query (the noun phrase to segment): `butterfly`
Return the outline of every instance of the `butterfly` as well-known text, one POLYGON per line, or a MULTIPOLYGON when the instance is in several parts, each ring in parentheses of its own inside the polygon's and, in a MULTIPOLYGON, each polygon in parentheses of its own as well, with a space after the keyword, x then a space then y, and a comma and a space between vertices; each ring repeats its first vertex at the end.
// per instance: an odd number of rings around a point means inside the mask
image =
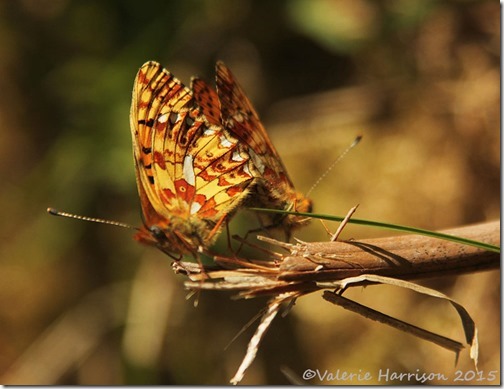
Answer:
POLYGON ((134 82, 130 120, 137 185, 142 209, 143 225, 135 235, 135 239, 143 243, 155 246, 170 255, 194 254, 206 249, 215 241, 221 228, 246 198, 253 186, 258 173, 245 144, 227 129, 208 116, 191 91, 157 62, 150 61, 144 64, 138 72, 134 82))
MULTIPOLYGON (((191 85, 194 97, 208 121, 217 126, 221 126, 231 133, 245 148, 255 166, 254 173, 257 173, 257 182, 246 205, 299 212, 312 212, 312 201, 295 190, 294 186, 279 155, 260 120, 258 115, 252 104, 230 70, 224 63, 219 61, 216 65, 216 91, 204 81, 198 78, 193 79, 191 85)), ((278 214, 267 214, 266 218, 268 223, 265 227, 270 228, 281 227, 289 238, 292 230, 307 223, 307 218, 294 215, 278 214)))

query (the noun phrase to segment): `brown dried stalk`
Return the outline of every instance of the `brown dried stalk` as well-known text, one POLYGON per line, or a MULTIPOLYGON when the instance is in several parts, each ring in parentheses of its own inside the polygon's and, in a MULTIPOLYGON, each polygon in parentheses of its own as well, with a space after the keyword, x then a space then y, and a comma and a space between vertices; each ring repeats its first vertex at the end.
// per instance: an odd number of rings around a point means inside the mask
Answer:
MULTIPOLYGON (((287 244, 263 237, 259 237, 291 252, 270 260, 264 261, 222 257, 214 257, 218 268, 206 268, 204 272, 199 271, 199 267, 191 266, 196 270, 188 274, 190 281, 186 282, 186 286, 191 289, 212 289, 241 291, 239 297, 253 297, 261 295, 276 295, 290 291, 307 292, 319 289, 316 282, 335 281, 364 274, 372 274, 402 279, 415 279, 472 272, 500 268, 500 254, 475 247, 431 237, 412 234, 385 238, 346 241, 287 244)), ((442 232, 452 235, 471 239, 498 246, 500 242, 500 223, 496 221, 449 230, 442 232)), ((192 268, 189 263, 186 268, 192 268)))
MULTIPOLYGON (((405 235, 392 237, 355 241, 308 243, 301 243, 291 248, 291 255, 284 258, 279 268, 279 279, 287 281, 309 281, 336 280, 366 274, 373 274, 404 279, 414 279, 472 272, 500 268, 500 254, 475 247, 431 237, 416 235, 405 235)), ((443 231, 443 233, 466 238, 498 246, 500 245, 500 222, 492 222, 443 231)))
MULTIPOLYGON (((263 237, 259 240, 267 241, 288 250, 288 256, 275 254, 274 258, 266 261, 221 257, 213 258, 218 267, 201 268, 183 264, 185 271, 191 281, 186 282, 186 287, 193 289, 233 290, 239 292, 238 297, 249 298, 266 295, 271 297, 267 305, 267 310, 249 344, 246 354, 231 383, 238 384, 255 357, 260 343, 282 303, 293 301, 300 296, 321 289, 330 288, 342 291, 348 286, 354 286, 370 283, 387 283, 409 288, 428 295, 450 301, 459 314, 465 331, 467 344, 470 345, 471 356, 476 366, 478 358, 477 332, 472 319, 461 305, 436 291, 400 280, 465 273, 499 268, 501 255, 483 249, 437 238, 415 235, 357 241, 329 242, 287 244, 263 237)), ((324 299, 373 319, 410 333, 454 351, 457 355, 463 346, 458 342, 430 332, 355 303, 332 292, 325 291, 324 299)), ((500 242, 500 222, 492 222, 445 231, 444 233, 498 246, 500 242)))

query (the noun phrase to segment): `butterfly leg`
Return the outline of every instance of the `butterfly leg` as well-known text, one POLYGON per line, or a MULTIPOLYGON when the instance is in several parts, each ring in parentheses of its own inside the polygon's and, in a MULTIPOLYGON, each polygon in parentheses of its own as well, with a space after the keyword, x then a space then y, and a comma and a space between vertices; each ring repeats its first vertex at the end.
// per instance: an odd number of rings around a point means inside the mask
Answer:
POLYGON ((253 246, 252 244, 247 241, 249 235, 254 234, 261 232, 262 232, 271 237, 270 231, 275 227, 271 228, 271 226, 264 226, 262 219, 261 219, 257 213, 255 213, 255 215, 258 221, 259 226, 258 228, 250 229, 247 231, 243 237, 237 235, 233 236, 234 239, 239 241, 240 245, 236 251, 235 256, 239 254, 245 244, 250 245, 248 246, 253 246))
POLYGON ((229 226, 229 220, 226 220, 226 236, 228 249, 231 254, 236 258, 241 247, 241 244, 237 251, 234 250, 232 246, 232 238, 229 226))

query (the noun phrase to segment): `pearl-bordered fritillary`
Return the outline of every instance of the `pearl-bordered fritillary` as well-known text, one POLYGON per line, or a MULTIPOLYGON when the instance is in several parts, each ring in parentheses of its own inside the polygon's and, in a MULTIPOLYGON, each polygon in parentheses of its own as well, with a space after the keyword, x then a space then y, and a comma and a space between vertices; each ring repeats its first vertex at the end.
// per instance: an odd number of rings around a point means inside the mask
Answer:
POLYGON ((223 224, 246 198, 258 174, 245 145, 225 128, 208 117, 195 99, 192 92, 158 63, 150 61, 144 64, 139 70, 134 83, 130 119, 137 183, 141 204, 144 225, 135 236, 138 241, 155 246, 170 255, 193 254, 209 247, 215 240, 223 224))
MULTIPOLYGON (((312 201, 296 190, 277 151, 265 130, 254 107, 229 69, 224 63, 219 61, 216 65, 216 91, 205 82, 198 78, 192 79, 192 89, 197 102, 208 121, 215 125, 224 127, 243 144, 255 166, 258 179, 251 196, 248 205, 299 212, 312 212, 312 201)), ((282 227, 289 237, 293 228, 301 226, 307 222, 307 218, 294 215, 268 214, 267 219, 270 227, 282 227)))

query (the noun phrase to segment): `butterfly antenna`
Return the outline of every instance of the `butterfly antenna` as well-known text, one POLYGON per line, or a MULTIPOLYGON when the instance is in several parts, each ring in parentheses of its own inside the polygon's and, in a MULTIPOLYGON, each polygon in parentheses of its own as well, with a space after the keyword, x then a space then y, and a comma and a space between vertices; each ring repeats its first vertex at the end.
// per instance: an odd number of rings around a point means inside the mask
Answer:
POLYGON ((307 196, 308 198, 311 193, 320 183, 329 173, 334 167, 334 166, 342 160, 350 150, 354 148, 359 143, 362 138, 362 135, 358 135, 355 139, 338 157, 329 167, 317 180, 308 191, 306 194, 306 198, 307 196))
POLYGON ((47 208, 47 212, 52 215, 75 219, 85 221, 98 223, 116 226, 131 229, 137 230, 139 228, 121 222, 113 221, 102 219, 83 216, 78 215, 65 212, 59 211, 53 208, 47 208))

